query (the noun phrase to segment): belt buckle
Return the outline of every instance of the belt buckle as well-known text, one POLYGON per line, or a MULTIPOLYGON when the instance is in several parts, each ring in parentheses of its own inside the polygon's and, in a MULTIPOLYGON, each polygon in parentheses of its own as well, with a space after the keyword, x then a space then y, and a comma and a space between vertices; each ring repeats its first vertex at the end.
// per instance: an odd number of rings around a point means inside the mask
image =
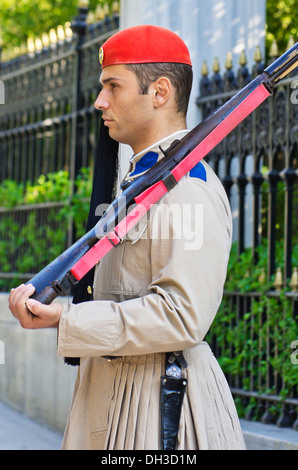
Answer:
POLYGON ((111 231, 108 235, 107 233, 107 238, 114 247, 117 247, 121 242, 122 244, 123 240, 118 234, 115 229, 113 232, 115 234, 119 241, 117 242, 119 243, 115 243, 110 237, 110 236, 112 232, 111 231))

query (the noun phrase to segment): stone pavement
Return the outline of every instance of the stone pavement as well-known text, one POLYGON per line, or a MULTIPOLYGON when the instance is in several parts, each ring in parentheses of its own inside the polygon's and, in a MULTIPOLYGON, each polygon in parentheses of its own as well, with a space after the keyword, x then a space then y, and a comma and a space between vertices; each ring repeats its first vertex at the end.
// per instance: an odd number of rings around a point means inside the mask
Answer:
MULTIPOLYGON (((24 415, 19 413, 3 403, 0 402, 0 450, 59 450, 61 445, 62 435, 49 429, 45 426, 39 424, 24 415)), ((248 450, 298 450, 298 432, 291 429, 284 428, 241 420, 241 423, 248 450)))
POLYGON ((16 411, 4 404, 0 402, 0 450, 59 450, 61 445, 62 438, 61 434, 54 432, 46 427, 39 424, 22 414, 16 411))
POLYGON ((283 428, 273 425, 263 424, 263 423, 241 420, 241 424, 244 436, 248 450, 298 450, 298 431, 288 428, 283 428))

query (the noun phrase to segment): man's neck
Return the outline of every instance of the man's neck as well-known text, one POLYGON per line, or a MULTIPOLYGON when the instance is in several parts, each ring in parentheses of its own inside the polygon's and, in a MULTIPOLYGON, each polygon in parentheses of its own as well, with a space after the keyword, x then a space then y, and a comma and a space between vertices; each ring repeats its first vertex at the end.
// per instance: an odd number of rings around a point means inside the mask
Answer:
POLYGON ((181 130, 185 130, 187 126, 186 125, 186 121, 183 117, 183 119, 179 120, 175 123, 171 123, 170 125, 165 122, 161 122, 159 126, 155 126, 155 128, 152 128, 151 132, 147 133, 146 138, 138 140, 132 147, 134 154, 137 154, 143 151, 143 150, 164 139, 168 136, 177 132, 181 130))
POLYGON ((164 151, 165 150, 170 146, 173 141, 179 139, 179 140, 185 136, 189 131, 186 129, 183 129, 176 131, 166 136, 161 139, 156 141, 151 145, 143 149, 138 153, 136 154, 134 153, 130 159, 130 163, 135 163, 141 159, 146 153, 154 151, 155 152, 160 152, 162 155, 161 147, 164 151))

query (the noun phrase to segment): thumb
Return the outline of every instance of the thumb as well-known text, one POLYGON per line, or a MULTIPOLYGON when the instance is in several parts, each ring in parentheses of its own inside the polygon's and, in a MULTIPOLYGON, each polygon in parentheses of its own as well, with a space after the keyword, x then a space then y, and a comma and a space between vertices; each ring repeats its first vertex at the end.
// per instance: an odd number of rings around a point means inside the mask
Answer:
POLYGON ((32 312, 30 313, 32 313, 37 316, 41 313, 43 306, 41 303, 33 299, 28 299, 26 303, 27 308, 32 312))
POLYGON ((27 303, 26 304, 28 309, 33 315, 43 317, 47 317, 55 315, 60 317, 61 312, 62 314, 63 307, 61 304, 57 303, 52 303, 48 305, 46 305, 34 299, 28 299, 27 303))

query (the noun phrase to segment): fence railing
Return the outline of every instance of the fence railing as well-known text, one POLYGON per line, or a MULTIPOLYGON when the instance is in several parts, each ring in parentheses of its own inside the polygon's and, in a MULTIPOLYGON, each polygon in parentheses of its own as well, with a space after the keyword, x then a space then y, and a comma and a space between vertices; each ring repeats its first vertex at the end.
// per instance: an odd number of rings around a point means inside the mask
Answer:
MULTIPOLYGON (((221 179, 229 197, 234 217, 234 250, 230 263, 224 299, 215 324, 211 329, 210 338, 216 355, 221 362, 239 406, 245 409, 246 417, 261 419, 265 422, 277 423, 281 426, 292 426, 297 430, 298 392, 298 369, 295 346, 298 342, 298 282, 297 277, 298 255, 298 109, 297 99, 298 75, 294 71, 291 76, 283 81, 274 92, 274 96, 264 103, 208 155, 207 159, 221 179)), ((204 64, 200 86, 200 95, 196 102, 202 111, 203 117, 207 116, 265 68, 257 52, 257 61, 250 72, 247 67, 244 54, 240 58, 240 68, 235 72, 228 57, 225 72, 221 74, 216 61, 211 78, 204 64)))

